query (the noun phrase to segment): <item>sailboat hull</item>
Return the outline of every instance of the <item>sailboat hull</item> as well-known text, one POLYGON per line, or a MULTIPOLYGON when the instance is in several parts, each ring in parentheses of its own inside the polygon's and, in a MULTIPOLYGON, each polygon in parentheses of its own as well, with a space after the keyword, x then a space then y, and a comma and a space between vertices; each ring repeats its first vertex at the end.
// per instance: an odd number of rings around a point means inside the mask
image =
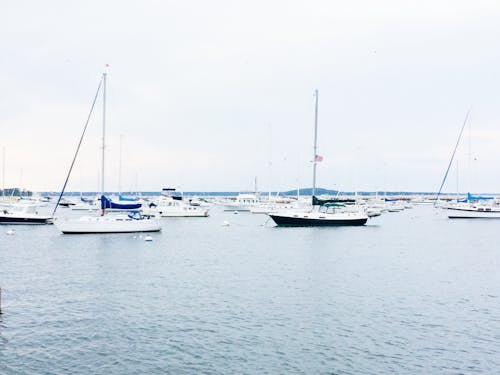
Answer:
POLYGON ((329 226, 361 226, 367 223, 368 217, 359 215, 357 215, 350 217, 347 215, 330 215, 333 217, 306 217, 309 215, 304 215, 272 214, 268 214, 277 226, 290 227, 306 227, 329 226))
POLYGON ((126 215, 108 215, 110 216, 92 217, 85 217, 75 220, 59 220, 55 223, 57 228, 64 234, 86 234, 109 233, 124 233, 147 232, 157 232, 161 230, 161 226, 159 220, 156 218, 143 219, 139 220, 131 219, 126 215))
POLYGON ((475 209, 457 208, 447 208, 447 212, 448 218, 453 219, 471 219, 475 218, 482 219, 500 219, 500 211, 498 210, 475 209))

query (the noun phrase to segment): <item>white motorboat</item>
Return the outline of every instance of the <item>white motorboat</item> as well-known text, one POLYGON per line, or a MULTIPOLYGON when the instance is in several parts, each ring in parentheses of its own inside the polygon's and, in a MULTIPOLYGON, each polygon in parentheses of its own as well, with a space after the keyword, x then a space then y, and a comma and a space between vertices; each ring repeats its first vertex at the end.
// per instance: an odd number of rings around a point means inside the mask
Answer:
POLYGON ((146 214, 157 215, 161 217, 209 217, 209 211, 207 208, 199 206, 193 206, 183 200, 179 200, 168 197, 162 197, 157 201, 150 204, 148 208, 144 208, 142 212, 146 214))
POLYGON ((22 204, 14 204, 10 206, 0 209, 0 224, 31 224, 29 225, 38 224, 52 224, 52 217, 47 215, 43 215, 38 212, 38 205, 22 204))
POLYGON ((162 217, 209 217, 209 210, 205 207, 203 207, 199 204, 191 204, 191 201, 188 202, 183 199, 183 195, 174 188, 163 188, 159 199, 149 204, 149 207, 143 208, 142 212, 151 215, 156 215, 162 217))
POLYGON ((227 200, 224 204, 224 211, 251 211, 251 209, 256 207, 260 205, 260 200, 256 194, 240 193, 235 199, 227 200))

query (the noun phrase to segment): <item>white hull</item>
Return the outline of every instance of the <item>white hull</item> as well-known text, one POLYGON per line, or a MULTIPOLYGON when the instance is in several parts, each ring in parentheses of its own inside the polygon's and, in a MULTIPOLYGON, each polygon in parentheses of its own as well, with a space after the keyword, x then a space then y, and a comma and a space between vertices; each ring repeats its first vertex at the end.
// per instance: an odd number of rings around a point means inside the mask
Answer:
POLYGON ((448 218, 452 219, 465 218, 477 218, 500 219, 500 210, 491 209, 485 208, 447 208, 447 212, 448 218))
POLYGON ((145 232, 151 232, 160 231, 161 229, 160 223, 158 218, 151 218, 138 220, 132 219, 126 215, 110 215, 106 216, 87 216, 76 219, 59 219, 55 221, 56 227, 62 232, 66 234, 102 233, 122 233, 145 232))
POLYGON ((239 205, 231 205, 227 204, 225 205, 224 206, 224 211, 243 211, 241 212, 247 211, 251 211, 252 208, 257 206, 239 205))

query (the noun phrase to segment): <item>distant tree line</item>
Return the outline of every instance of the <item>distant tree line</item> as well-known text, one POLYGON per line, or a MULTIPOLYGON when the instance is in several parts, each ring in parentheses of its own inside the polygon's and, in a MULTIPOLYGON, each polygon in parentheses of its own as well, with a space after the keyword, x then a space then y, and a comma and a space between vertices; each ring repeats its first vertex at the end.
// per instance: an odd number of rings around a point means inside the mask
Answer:
POLYGON ((33 195, 33 193, 31 191, 18 188, 10 188, 6 189, 0 189, 0 196, 12 196, 21 197, 21 196, 25 197, 29 197, 33 195))

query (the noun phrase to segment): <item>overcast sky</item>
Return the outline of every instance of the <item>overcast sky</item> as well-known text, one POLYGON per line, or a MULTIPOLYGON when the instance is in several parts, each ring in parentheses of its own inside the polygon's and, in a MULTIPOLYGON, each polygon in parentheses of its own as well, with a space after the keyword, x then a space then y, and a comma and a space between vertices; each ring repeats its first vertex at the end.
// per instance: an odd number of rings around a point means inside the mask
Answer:
MULTIPOLYGON (((36 190, 60 191, 105 64, 109 64, 107 107, 106 190, 118 190, 120 138, 122 134, 122 190, 157 190, 171 185, 186 190, 252 190, 257 175, 260 190, 282 190, 311 186, 314 119, 314 89, 319 89, 319 116, 318 153, 325 159, 318 167, 318 186, 346 190, 389 190, 437 191, 468 108, 472 107, 470 123, 457 155, 460 191, 500 192, 500 1, 368 1, 36 1, 3 1, 0 10, 0 147, 5 147, 5 184, 36 190)), ((97 190, 99 182, 102 105, 99 100, 68 188, 74 191, 97 190)), ((445 189, 454 193, 458 185, 455 162, 445 189)))

